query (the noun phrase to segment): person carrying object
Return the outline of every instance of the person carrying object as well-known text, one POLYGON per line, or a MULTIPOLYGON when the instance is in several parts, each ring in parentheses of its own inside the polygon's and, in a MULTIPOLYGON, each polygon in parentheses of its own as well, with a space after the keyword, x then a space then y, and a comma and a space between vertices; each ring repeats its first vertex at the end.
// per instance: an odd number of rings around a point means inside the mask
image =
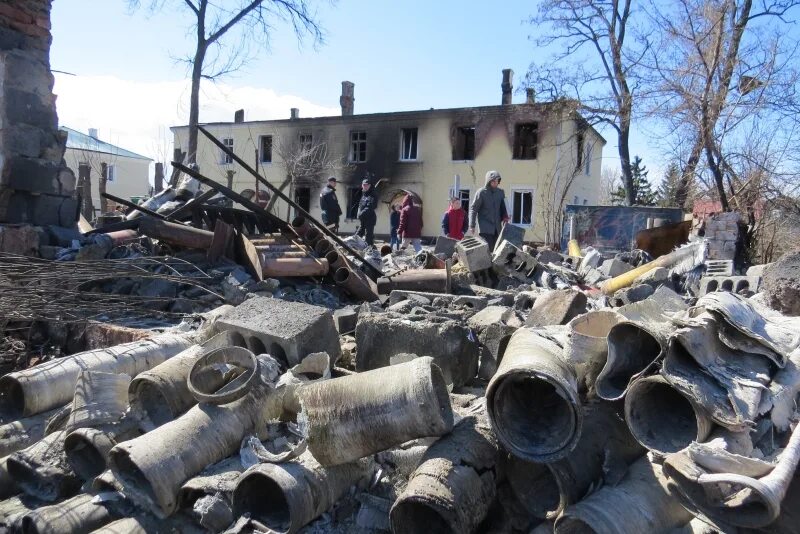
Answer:
POLYGON ((478 191, 470 208, 469 219, 469 233, 474 236, 476 221, 479 227, 479 235, 489 244, 489 250, 493 251, 503 225, 509 221, 505 200, 504 191, 498 187, 501 177, 498 171, 492 170, 485 174, 485 186, 478 191))

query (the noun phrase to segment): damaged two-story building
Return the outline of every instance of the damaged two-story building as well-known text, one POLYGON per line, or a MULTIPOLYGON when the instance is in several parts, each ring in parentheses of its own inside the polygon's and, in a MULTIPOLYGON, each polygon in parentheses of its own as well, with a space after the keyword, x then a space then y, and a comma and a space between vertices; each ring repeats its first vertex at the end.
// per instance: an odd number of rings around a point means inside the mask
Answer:
MULTIPOLYGON (((337 192, 344 213, 339 230, 345 234, 357 230, 356 208, 363 177, 369 177, 376 185, 380 204, 376 234, 389 234, 389 205, 400 201, 407 191, 415 194, 423 203, 423 235, 431 237, 441 234, 440 221, 450 195, 459 196, 466 208, 483 184, 487 170, 500 171, 511 222, 526 229, 525 240, 543 242, 548 228, 559 227, 550 219, 567 204, 596 204, 600 198, 602 149, 606 141, 577 113, 575 101, 535 102, 533 93, 529 90, 525 104, 512 104, 511 70, 503 70, 501 105, 461 108, 363 114, 354 114, 354 84, 342 81, 341 116, 301 118, 296 108, 286 120, 245 121, 241 110, 233 122, 205 124, 206 128, 277 187, 281 187, 314 216, 320 215, 318 195, 328 176, 335 175, 340 182, 337 192)), ((231 185, 237 192, 256 189, 255 179, 201 135, 199 139, 196 161, 205 176, 231 185)), ((173 127, 175 148, 185 150, 188 144, 188 126, 173 127)), ((273 210, 283 217, 293 216, 287 205, 276 204, 273 210)))

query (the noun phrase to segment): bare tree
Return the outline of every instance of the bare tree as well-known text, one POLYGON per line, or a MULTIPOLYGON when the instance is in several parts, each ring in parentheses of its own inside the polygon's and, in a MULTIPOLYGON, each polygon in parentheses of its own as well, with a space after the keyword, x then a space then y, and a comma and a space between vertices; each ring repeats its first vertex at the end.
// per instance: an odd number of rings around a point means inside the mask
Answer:
MULTIPOLYGON (((323 32, 314 14, 310 9, 310 0, 229 0, 225 2, 211 2, 207 0, 150 0, 150 10, 158 10, 168 3, 174 3, 188 11, 191 17, 196 46, 193 55, 181 60, 191 66, 191 81, 188 148, 187 157, 190 163, 196 163, 199 115, 199 95, 201 79, 214 80, 240 69, 251 57, 252 46, 257 44, 268 45, 268 38, 275 20, 291 23, 297 38, 301 40, 308 34, 312 34, 315 44, 323 42, 323 32), (230 47, 230 42, 238 39, 238 43, 230 47), (223 46, 223 37, 228 40, 227 46, 223 46)), ((132 9, 138 8, 142 0, 128 0, 132 9)))
POLYGON ((632 20, 632 0, 543 0, 539 8, 538 15, 531 18, 530 23, 537 26, 544 25, 552 28, 552 33, 536 40, 537 46, 548 46, 555 43, 564 44, 560 51, 546 62, 531 65, 526 82, 553 98, 574 98, 580 103, 579 110, 592 125, 603 124, 611 126, 617 133, 621 178, 626 194, 626 204, 630 205, 634 202, 630 159, 629 140, 635 95, 635 70, 644 51, 631 45, 628 27, 632 20))
MULTIPOLYGON (((737 194, 734 185, 736 171, 727 159, 726 145, 741 139, 742 132, 784 115, 786 110, 797 110, 796 89, 797 74, 787 59, 791 54, 780 34, 769 24, 773 21, 782 21, 785 14, 799 3, 794 0, 763 0, 754 6, 753 0, 673 0, 669 2, 653 2, 652 19, 659 31, 655 33, 654 45, 650 47, 649 62, 655 75, 650 103, 651 112, 665 120, 670 131, 691 141, 678 186, 679 191, 687 191, 703 169, 708 169, 715 194, 725 211, 731 209, 730 198, 737 194)), ((685 202, 685 194, 677 200, 682 207, 685 202)))

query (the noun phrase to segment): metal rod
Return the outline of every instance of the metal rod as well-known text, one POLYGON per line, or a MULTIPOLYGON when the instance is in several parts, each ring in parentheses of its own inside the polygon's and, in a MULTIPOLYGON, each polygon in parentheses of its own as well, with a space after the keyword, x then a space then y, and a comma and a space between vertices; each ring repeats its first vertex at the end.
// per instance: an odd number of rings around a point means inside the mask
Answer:
POLYGON ((213 189, 257 214, 264 215, 275 223, 280 229, 288 229, 289 225, 283 221, 248 199, 225 186, 213 180, 202 175, 198 172, 183 165, 177 162, 172 162, 173 167, 196 179, 205 185, 213 189))
POLYGON ((134 204, 134 203, 108 193, 101 193, 101 196, 112 201, 123 205, 132 209, 140 211, 142 213, 161 220, 167 220, 166 216, 163 215, 144 207, 134 204))
POLYGON ((197 127, 208 139, 258 180, 280 198, 285 201, 304 217, 315 225, 326 235, 332 239, 340 246, 363 263, 376 277, 381 277, 383 273, 350 247, 333 232, 324 225, 314 218, 304 209, 267 180, 261 176, 244 161, 202 126, 197 127))
POLYGON ((211 189, 194 198, 189 200, 181 206, 177 208, 166 216, 167 220, 175 222, 176 218, 190 211, 196 206, 201 204, 218 193, 215 190, 211 189))

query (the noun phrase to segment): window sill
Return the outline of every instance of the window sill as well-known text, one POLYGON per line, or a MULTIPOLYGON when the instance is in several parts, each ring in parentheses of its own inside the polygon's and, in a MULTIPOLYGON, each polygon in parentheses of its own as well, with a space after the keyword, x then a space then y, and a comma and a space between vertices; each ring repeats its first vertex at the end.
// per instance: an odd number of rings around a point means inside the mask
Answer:
POLYGON ((474 163, 475 160, 473 159, 452 159, 451 162, 456 163, 474 163))
POLYGON ((398 162, 401 163, 422 163, 423 161, 424 160, 414 159, 399 159, 398 162))
POLYGON ((264 165, 271 165, 274 163, 271 161, 260 161, 259 164, 263 166, 264 165))

